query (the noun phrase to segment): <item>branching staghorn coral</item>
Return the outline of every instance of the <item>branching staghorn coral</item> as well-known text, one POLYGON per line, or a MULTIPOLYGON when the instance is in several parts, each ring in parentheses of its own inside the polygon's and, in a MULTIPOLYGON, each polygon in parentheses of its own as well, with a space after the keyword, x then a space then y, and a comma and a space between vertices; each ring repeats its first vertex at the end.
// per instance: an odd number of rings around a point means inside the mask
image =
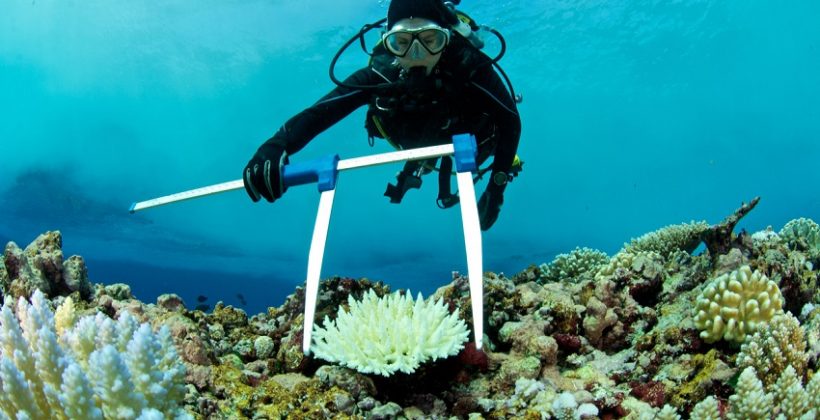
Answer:
POLYGON ((140 325, 127 311, 116 322, 101 314, 83 317, 72 326, 73 310, 69 299, 54 316, 43 294, 38 289, 32 296, 30 304, 21 298, 17 304, 15 317, 12 300, 7 298, 0 315, 0 410, 11 418, 46 418, 69 419, 135 418, 146 419, 173 418, 192 418, 177 406, 185 393, 184 381, 185 369, 174 348, 168 329, 164 327, 155 335, 147 324, 140 325), (63 333, 58 336, 58 326, 63 333))
POLYGON ((322 327, 316 326, 313 333, 314 341, 312 349, 316 357, 332 362, 336 362, 363 373, 374 373, 388 377, 397 371, 412 373, 424 362, 454 355, 461 349, 469 334, 466 324, 458 318, 458 310, 451 314, 441 300, 424 302, 420 293, 414 302, 409 292, 403 294, 399 292, 380 298, 370 289, 360 301, 355 301, 352 296, 348 296, 349 312, 340 307, 335 321, 325 317, 322 327))
POLYGON ((743 342, 747 335, 756 332, 761 323, 769 322, 776 314, 782 313, 783 299, 778 286, 759 271, 752 272, 747 264, 730 273, 724 274, 710 281, 697 299, 694 323, 701 330, 700 337, 710 343, 722 339, 729 341, 743 342))

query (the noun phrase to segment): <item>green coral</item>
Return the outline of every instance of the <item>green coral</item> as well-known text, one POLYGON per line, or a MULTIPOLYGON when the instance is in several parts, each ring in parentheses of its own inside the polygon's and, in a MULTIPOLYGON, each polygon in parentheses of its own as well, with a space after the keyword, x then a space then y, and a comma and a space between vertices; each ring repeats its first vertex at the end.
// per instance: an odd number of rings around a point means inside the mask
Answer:
POLYGON ((783 298, 777 285, 758 270, 752 272, 749 266, 745 265, 730 273, 727 273, 709 281, 696 302, 694 323, 701 332, 700 337, 710 343, 722 339, 728 341, 743 342, 747 335, 755 332, 761 324, 769 322, 774 316, 782 312, 783 298))
POLYGON ((564 280, 578 281, 583 279, 588 276, 592 276, 598 269, 609 261, 609 257, 603 252, 585 247, 583 248, 576 247, 574 250, 567 254, 558 254, 550 264, 543 264, 539 267, 541 271, 541 277, 547 281, 551 281, 556 282, 564 280))
POLYGON ((624 244, 624 251, 634 253, 642 251, 653 251, 658 253, 665 257, 669 257, 677 251, 682 250, 690 253, 695 250, 701 241, 701 235, 709 228, 709 224, 704 221, 698 222, 693 222, 667 226, 656 231, 645 234, 638 238, 634 239, 628 244, 624 244))
POLYGON ((812 220, 807 218, 799 218, 790 221, 781 229, 780 236, 791 248, 808 252, 812 258, 820 256, 820 226, 812 220))
POLYGON ((799 377, 803 375, 807 366, 808 356, 806 352, 806 343, 803 330, 795 317, 788 313, 784 313, 772 319, 767 327, 755 333, 743 344, 737 359, 737 363, 740 368, 753 367, 757 373, 767 390, 788 367, 794 369, 799 377))

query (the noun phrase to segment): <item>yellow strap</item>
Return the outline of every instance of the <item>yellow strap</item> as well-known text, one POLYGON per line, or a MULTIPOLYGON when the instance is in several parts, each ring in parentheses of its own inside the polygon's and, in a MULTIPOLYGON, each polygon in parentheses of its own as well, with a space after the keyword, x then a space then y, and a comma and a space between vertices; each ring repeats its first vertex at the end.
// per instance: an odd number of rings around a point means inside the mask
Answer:
POLYGON ((383 127, 379 119, 376 115, 372 115, 372 119, 377 129, 384 139, 393 147, 398 150, 402 150, 397 144, 392 141, 386 131, 383 127))

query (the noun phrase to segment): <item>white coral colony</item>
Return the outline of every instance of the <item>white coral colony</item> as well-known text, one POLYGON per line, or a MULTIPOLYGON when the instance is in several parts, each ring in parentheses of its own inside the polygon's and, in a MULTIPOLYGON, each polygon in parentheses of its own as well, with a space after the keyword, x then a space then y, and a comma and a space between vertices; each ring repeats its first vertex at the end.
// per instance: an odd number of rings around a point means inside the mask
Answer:
POLYGON ((156 335, 147 324, 139 325, 134 317, 125 311, 116 322, 101 314, 81 318, 75 322, 70 298, 53 315, 42 292, 36 290, 29 303, 20 298, 14 316, 12 299, 7 298, 0 312, 0 417, 37 419, 44 418, 77 419, 128 418, 192 418, 177 406, 185 393, 184 381, 185 369, 175 350, 167 327, 163 327, 156 335))
POLYGON ((348 297, 349 312, 340 307, 335 321, 325 317, 322 327, 314 327, 314 345, 311 349, 316 357, 332 362, 336 362, 364 373, 373 373, 388 376, 398 371, 411 374, 421 363, 458 354, 469 334, 466 324, 458 318, 458 309, 451 315, 441 300, 425 302, 419 294, 415 302, 409 292, 404 294, 396 293, 380 298, 370 289, 360 302, 348 297))

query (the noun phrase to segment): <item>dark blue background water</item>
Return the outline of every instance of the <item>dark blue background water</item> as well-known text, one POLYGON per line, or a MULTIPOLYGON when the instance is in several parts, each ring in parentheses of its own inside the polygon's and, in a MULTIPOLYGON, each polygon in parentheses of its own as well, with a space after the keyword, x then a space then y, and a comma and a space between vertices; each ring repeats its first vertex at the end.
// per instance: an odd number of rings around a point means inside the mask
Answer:
MULTIPOLYGON (((159 292, 176 292, 192 307, 198 295, 239 305, 241 293, 251 314, 280 303, 304 278, 318 195, 314 187, 293 188, 276 205, 252 204, 242 190, 129 215, 131 202, 234 179, 258 145, 285 121, 332 88, 326 69, 337 48, 363 24, 385 16, 386 6, 375 1, 174 1, 146 4, 113 0, 5 0, 0 13, 0 240, 26 245, 44 230, 62 230, 65 253, 85 256, 93 282, 127 282, 143 300, 152 301, 159 292)), ((465 0, 461 6, 480 22, 503 31, 509 46, 502 64, 525 99, 521 107, 523 130, 520 152, 526 169, 509 189, 499 223, 484 235, 485 269, 510 274, 582 245, 613 253, 628 239, 670 224, 702 219, 715 223, 757 194, 763 200, 740 225, 748 229, 778 228, 794 217, 820 218, 820 24, 820 1, 798 0, 780 6, 772 1, 513 1, 465 0)), ((322 274, 378 279, 428 294, 450 281, 452 270, 466 272, 458 208, 442 211, 435 206, 435 178, 429 178, 397 207, 381 195, 400 165, 344 173, 340 180, 322 274)), ((338 153, 344 158, 389 151, 388 145, 367 146, 361 110, 317 138, 293 160, 338 153)), ((337 72, 344 76, 366 62, 364 54, 353 52, 343 59, 337 72)))

